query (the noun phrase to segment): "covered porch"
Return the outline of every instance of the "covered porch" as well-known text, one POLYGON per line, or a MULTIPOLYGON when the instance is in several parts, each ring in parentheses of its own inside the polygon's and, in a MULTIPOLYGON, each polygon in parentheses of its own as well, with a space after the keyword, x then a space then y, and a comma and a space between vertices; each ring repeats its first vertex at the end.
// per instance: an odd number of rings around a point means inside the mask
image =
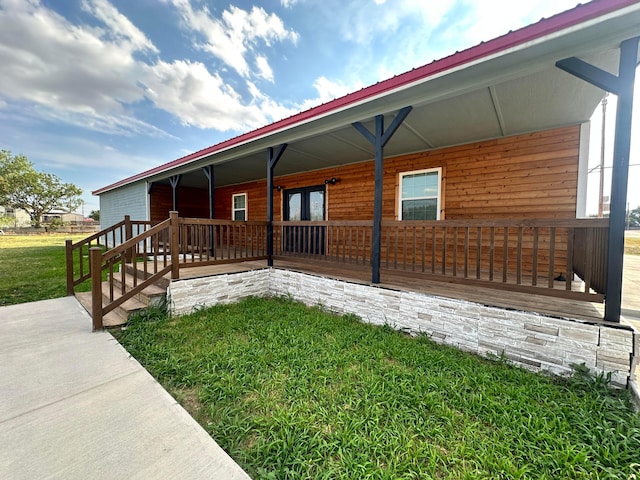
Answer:
POLYGON ((95 293, 92 308, 96 328, 101 328, 102 317, 152 284, 202 277, 270 267, 308 273, 334 279, 465 300, 481 304, 595 322, 602 321, 608 223, 603 219, 505 221, 467 221, 383 222, 378 282, 371 280, 374 267, 372 260, 373 226, 371 221, 273 222, 271 252, 267 243, 269 222, 251 221, 244 222, 179 217, 177 212, 172 212, 170 218, 159 224, 126 219, 118 225, 75 244, 67 243, 68 291, 73 294, 75 286, 90 279, 95 293), (120 238, 127 240, 106 251, 102 248, 120 238), (73 272, 74 260, 79 264, 79 271, 73 272), (85 252, 89 252, 89 262, 82 260, 85 252), (106 286, 101 287, 104 275, 107 279, 106 286))
MULTIPOLYGON (((340 272, 369 272, 365 281, 380 285, 394 278, 407 285, 439 282, 460 289, 488 288, 500 293, 540 296, 590 304, 605 301, 605 318, 612 322, 619 322, 622 268, 625 202, 629 159, 630 117, 638 49, 637 25, 640 20, 640 6, 622 1, 589 3, 261 128, 123 180, 97 191, 112 228, 120 222, 128 196, 145 207, 146 224, 140 237, 120 233, 121 246, 95 257, 93 271, 108 270, 113 277, 119 264, 138 258, 144 281, 131 290, 141 289, 169 272, 176 281, 184 268, 258 260, 275 267, 292 262, 340 272), (588 120, 606 90, 619 96, 610 220, 585 219, 588 139, 588 120), (417 193, 405 185, 415 176, 425 181, 417 193)), ((121 301, 110 286, 109 303, 121 301)))

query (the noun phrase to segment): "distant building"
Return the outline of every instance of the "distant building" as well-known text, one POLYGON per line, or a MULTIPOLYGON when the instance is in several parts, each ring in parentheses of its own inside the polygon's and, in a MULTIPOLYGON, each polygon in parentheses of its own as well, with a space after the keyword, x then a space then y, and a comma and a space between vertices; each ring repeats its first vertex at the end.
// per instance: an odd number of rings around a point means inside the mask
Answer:
POLYGON ((31 222, 29 214, 25 210, 19 209, 15 209, 8 207, 0 206, 0 219, 2 219, 2 227, 7 228, 22 228, 31 226, 31 222))
POLYGON ((72 212, 68 212, 61 210, 53 210, 42 215, 42 223, 45 224, 51 223, 53 221, 57 221, 63 224, 72 225, 80 225, 90 223, 95 223, 91 218, 86 218, 82 215, 77 213, 72 212))

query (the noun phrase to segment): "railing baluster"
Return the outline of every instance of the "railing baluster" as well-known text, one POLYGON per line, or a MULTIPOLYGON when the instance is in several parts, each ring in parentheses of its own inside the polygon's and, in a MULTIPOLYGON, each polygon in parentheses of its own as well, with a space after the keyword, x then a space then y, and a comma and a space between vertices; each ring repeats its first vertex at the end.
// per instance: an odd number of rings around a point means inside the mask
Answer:
POLYGON ((549 269, 548 288, 554 288, 555 264, 555 244, 556 240, 555 235, 555 231, 556 231, 555 227, 551 227, 550 230, 549 260, 549 269))
POLYGON ((476 279, 481 279, 481 267, 482 245, 482 227, 477 227, 477 235, 476 258, 476 279))
POLYGON ((523 251, 522 253, 523 247, 523 226, 518 227, 517 248, 517 263, 516 270, 517 268, 516 279, 517 283, 519 286, 522 282, 522 259, 523 251))
POLYGON ((446 271, 447 243, 447 228, 445 225, 442 230, 442 259, 441 257, 442 265, 442 275, 446 275, 446 271))
POLYGON ((539 234, 539 229, 537 226, 533 228, 533 249, 532 272, 532 285, 537 287, 538 265, 538 256, 539 234))
POLYGON ((432 227, 431 228, 431 273, 436 273, 436 227, 434 226, 432 227))
POLYGON ((469 254, 469 227, 464 227, 465 236, 464 243, 464 278, 468 278, 468 274, 469 254))
POLYGON ((416 255, 417 251, 416 249, 417 233, 417 229, 415 225, 413 225, 412 228, 412 259, 412 271, 415 271, 416 267, 416 255))
POLYGON ((495 245, 495 227, 491 226, 490 229, 490 252, 489 265, 490 263, 489 272, 489 280, 493 282, 494 274, 494 267, 495 245))
POLYGON ((506 225, 503 229, 503 263, 502 267, 503 271, 503 277, 502 279, 503 283, 507 283, 508 273, 508 246, 509 230, 506 225))
POLYGON ((586 257, 584 277, 584 284, 585 292, 589 292, 591 287, 593 263, 592 259, 594 254, 593 228, 586 228, 586 257))
POLYGON ((457 276, 457 263, 458 241, 458 229, 457 227, 453 227, 454 234, 453 239, 453 277, 457 276))
POLYGON ((566 259, 567 268, 565 290, 569 291, 572 290, 572 283, 574 274, 573 269, 573 259, 574 237, 574 228, 568 228, 567 231, 567 261, 566 259))

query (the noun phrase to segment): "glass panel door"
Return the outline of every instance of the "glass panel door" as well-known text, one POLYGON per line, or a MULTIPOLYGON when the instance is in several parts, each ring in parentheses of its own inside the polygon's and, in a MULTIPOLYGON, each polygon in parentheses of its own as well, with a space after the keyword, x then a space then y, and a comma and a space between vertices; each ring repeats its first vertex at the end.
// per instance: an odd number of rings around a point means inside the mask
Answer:
MULTIPOLYGON (((325 185, 315 186, 286 190, 284 197, 284 221, 325 221, 325 185)), ((324 255, 325 231, 326 227, 322 225, 298 226, 285 226, 284 231, 285 251, 301 254, 324 255)))

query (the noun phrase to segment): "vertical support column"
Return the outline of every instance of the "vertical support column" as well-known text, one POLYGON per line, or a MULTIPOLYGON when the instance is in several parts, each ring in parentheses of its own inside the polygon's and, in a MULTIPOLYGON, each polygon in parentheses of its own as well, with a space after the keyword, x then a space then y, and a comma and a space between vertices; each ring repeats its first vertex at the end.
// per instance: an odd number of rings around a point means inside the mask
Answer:
POLYGON ((383 150, 385 146, 402 123, 406 118, 412 109, 410 105, 400 110, 387 130, 388 131, 384 131, 384 115, 377 115, 375 118, 375 135, 371 134, 363 124, 356 122, 352 124, 374 147, 375 153, 374 194, 374 206, 371 259, 372 267, 372 284, 380 283, 382 212, 384 164, 384 155, 383 150))
POLYGON ((384 118, 381 114, 376 116, 375 131, 376 129, 374 145, 375 150, 374 187, 374 208, 373 217, 372 250, 371 255, 372 263, 372 283, 380 283, 381 246, 382 224, 383 177, 384 175, 384 159, 382 139, 384 128, 384 118))
POLYGON ((615 133, 610 204, 608 253, 605 310, 605 320, 620 322, 623 271, 624 243, 630 150, 633 100, 635 75, 638 47, 638 38, 623 41, 621 47, 619 73, 619 86, 615 133))
POLYGON ((214 165, 209 165, 202 168, 203 171, 208 181, 209 210, 209 218, 211 219, 215 218, 215 213, 214 206, 215 208, 214 197, 214 165))
MULTIPOLYGON (((215 219, 214 178, 214 165, 208 165, 202 169, 208 181, 209 212, 209 219, 215 219)), ((210 255, 214 256, 213 229, 214 229, 213 225, 209 227, 209 247, 210 255)))
POLYGON ((172 209, 173 211, 177 211, 177 188, 179 184, 181 179, 181 175, 175 175, 169 178, 169 180, 170 184, 172 188, 172 209))
POLYGON ((273 147, 269 147, 267 150, 267 202, 267 266, 273 266, 273 186, 274 170, 277 163, 288 146, 286 143, 281 145, 275 156, 273 147))
POLYGON ((624 236, 626 213, 626 202, 628 183, 633 96, 639 37, 634 37, 621 42, 618 75, 614 75, 575 57, 567 58, 555 63, 557 67, 602 89, 618 96, 615 133, 611 191, 607 261, 607 271, 605 293, 605 321, 620 322, 624 248, 624 236))
POLYGON ((180 250, 179 241, 179 219, 177 210, 169 212, 170 224, 170 237, 171 273, 171 279, 175 280, 179 279, 179 254, 180 250))
POLYGON ((73 281, 74 283, 73 270, 73 259, 72 240, 68 239, 65 242, 65 248, 66 270, 66 292, 67 296, 74 296, 74 288, 73 281))
POLYGON ((90 270, 91 278, 91 296, 92 300, 91 307, 92 321, 93 331, 102 330, 103 326, 102 290, 101 262, 102 250, 100 247, 91 247, 89 250, 90 270))

